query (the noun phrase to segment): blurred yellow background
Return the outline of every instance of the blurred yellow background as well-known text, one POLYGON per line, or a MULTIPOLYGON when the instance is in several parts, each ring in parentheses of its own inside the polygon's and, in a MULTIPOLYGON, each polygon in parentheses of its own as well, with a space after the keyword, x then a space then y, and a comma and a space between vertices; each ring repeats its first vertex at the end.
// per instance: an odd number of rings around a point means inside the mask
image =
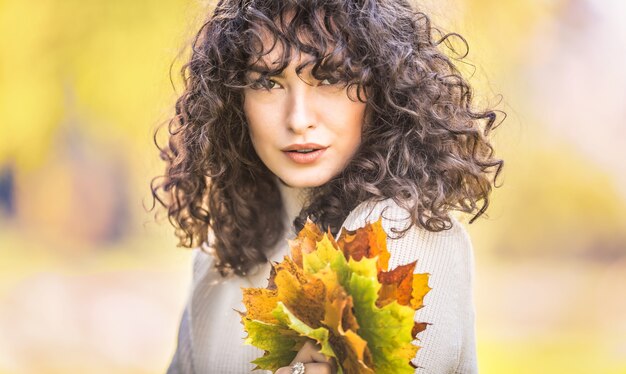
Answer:
MULTIPOLYGON (((206 3, 186 0, 138 1, 0 0, 0 373, 163 373, 175 348, 175 338, 190 279, 190 252, 177 247, 173 232, 164 219, 159 223, 143 208, 151 205, 148 182, 163 169, 151 137, 156 126, 167 119, 176 96, 169 79, 169 68, 202 20, 206 3)), ((469 63, 461 66, 476 87, 477 104, 498 105, 509 117, 493 134, 498 155, 506 160, 501 189, 495 191, 488 217, 468 226, 475 247, 478 357, 480 373, 626 373, 626 114, 626 24, 622 23, 626 3, 616 0, 530 0, 522 2, 487 0, 429 0, 420 2, 444 31, 458 31, 470 41, 469 63)), ((180 90, 177 59, 173 72, 176 87, 180 90)))

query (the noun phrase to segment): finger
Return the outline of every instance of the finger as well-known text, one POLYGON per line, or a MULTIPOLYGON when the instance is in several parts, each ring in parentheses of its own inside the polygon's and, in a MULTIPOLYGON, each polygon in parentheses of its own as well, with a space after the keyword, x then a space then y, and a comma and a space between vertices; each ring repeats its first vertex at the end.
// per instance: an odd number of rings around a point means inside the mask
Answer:
POLYGON ((309 347, 310 360, 309 361, 325 363, 330 363, 330 357, 328 357, 322 353, 320 352, 321 348, 321 346, 315 342, 312 342, 309 347))
POLYGON ((300 350, 298 352, 295 357, 290 364, 297 362, 316 362, 329 363, 331 359, 318 351, 322 348, 312 340, 307 340, 300 350))
MULTIPOLYGON (((332 374, 331 366, 326 363, 305 363, 305 374, 332 374)), ((274 374, 291 374, 292 366, 283 367, 278 369, 274 374)))
POLYGON ((291 362, 290 365, 292 365, 296 362, 310 362, 314 361, 312 358, 312 354, 315 348, 315 346, 312 340, 306 340, 302 347, 299 350, 294 358, 291 362))
POLYGON ((311 361, 322 363, 329 363, 331 362, 331 358, 327 356, 320 352, 319 351, 321 348, 318 346, 316 346, 314 351, 312 351, 311 356, 311 361))

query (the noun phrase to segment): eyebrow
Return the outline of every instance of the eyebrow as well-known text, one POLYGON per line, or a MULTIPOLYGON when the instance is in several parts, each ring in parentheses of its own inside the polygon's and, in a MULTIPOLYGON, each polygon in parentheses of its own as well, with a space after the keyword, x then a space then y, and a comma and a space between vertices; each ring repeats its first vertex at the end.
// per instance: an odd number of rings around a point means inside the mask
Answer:
MULTIPOLYGON (((248 69, 248 71, 256 72, 262 74, 267 74, 270 70, 265 65, 253 64, 255 65, 251 65, 248 69)), ((285 77, 285 74, 284 70, 277 74, 276 74, 272 76, 281 77, 285 77)))

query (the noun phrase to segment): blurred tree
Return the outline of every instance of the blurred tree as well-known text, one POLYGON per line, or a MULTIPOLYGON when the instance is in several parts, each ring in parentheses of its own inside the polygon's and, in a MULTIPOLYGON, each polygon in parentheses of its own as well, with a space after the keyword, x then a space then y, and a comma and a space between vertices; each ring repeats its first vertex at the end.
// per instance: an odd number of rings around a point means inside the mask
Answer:
POLYGON ((4 216, 10 218, 14 215, 15 208, 14 197, 14 167, 11 162, 0 166, 0 217, 4 216))

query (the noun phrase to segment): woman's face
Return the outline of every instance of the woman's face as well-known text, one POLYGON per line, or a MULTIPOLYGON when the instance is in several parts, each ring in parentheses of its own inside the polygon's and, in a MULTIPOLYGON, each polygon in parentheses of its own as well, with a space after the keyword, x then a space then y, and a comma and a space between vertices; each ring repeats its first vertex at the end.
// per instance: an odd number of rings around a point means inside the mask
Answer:
MULTIPOLYGON (((319 81, 312 76, 310 65, 302 71, 300 77, 296 75, 295 68, 302 58, 311 56, 301 55, 293 59, 288 67, 278 76, 262 77, 260 73, 252 71, 248 72, 248 80, 255 83, 244 90, 244 111, 249 127, 252 144, 257 154, 266 166, 287 185, 294 187, 314 187, 322 185, 341 172, 356 152, 361 142, 361 131, 364 121, 366 104, 359 101, 352 101, 348 96, 348 89, 341 84, 333 84, 327 80, 319 81), (301 149, 303 153, 298 153, 296 149, 301 149)), ((278 59, 280 51, 277 45, 272 52, 264 56, 260 63, 272 68, 272 62, 278 59)), ((356 98, 356 92, 351 92, 349 97, 356 98)))

